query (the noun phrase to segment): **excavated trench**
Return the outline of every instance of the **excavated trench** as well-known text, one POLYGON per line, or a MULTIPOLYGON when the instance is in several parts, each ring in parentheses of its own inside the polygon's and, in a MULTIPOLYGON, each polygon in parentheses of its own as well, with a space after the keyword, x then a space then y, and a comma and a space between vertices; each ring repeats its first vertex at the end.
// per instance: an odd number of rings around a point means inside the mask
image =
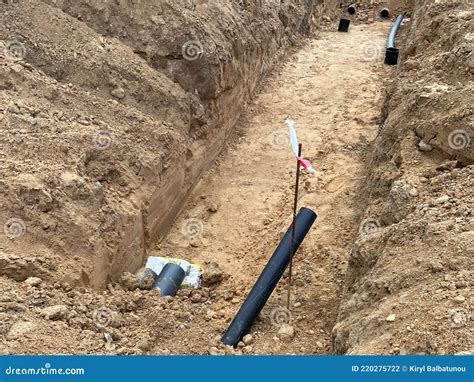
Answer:
MULTIPOLYGON (((381 202, 371 200, 382 182, 384 199, 397 176, 383 168, 381 176, 373 158, 383 157, 380 141, 393 139, 381 125, 389 121, 387 109, 380 118, 385 88, 384 80, 396 72, 382 64, 390 21, 381 19, 368 23, 351 23, 350 33, 336 33, 334 26, 303 42, 300 37, 321 24, 321 15, 333 15, 337 2, 288 2, 275 11, 273 5, 198 1, 191 9, 166 2, 143 1, 139 8, 101 2, 47 1, 24 1, 2 13, 2 40, 9 41, 20 34, 28 65, 6 62, 1 103, 9 106, 3 117, 9 130, 5 144, 11 159, 21 155, 24 161, 4 171, 2 215, 15 217, 25 228, 20 240, 7 241, 1 249, 2 276, 21 282, 33 275, 48 280, 71 297, 70 285, 91 287, 103 291, 101 298, 88 291, 70 302, 75 311, 84 312, 89 321, 76 316, 68 318, 73 334, 63 334, 79 341, 79 329, 91 328, 97 317, 97 311, 107 306, 123 315, 125 323, 106 322, 115 329, 123 327, 131 344, 119 349, 122 353, 236 353, 221 346, 220 337, 258 276, 291 221, 294 166, 284 119, 294 119, 305 158, 312 160, 316 175, 302 174, 299 204, 317 211, 318 220, 299 251, 295 263, 290 312, 286 310, 286 275, 275 291, 251 330, 258 342, 236 352, 264 354, 272 353, 321 354, 372 351, 387 352, 378 314, 367 310, 374 298, 379 303, 379 280, 369 280, 378 243, 366 250, 360 240, 366 233, 360 223, 363 217, 380 229, 380 222, 372 218, 381 202), (122 274, 139 270, 149 256, 170 256, 198 263, 215 272, 216 280, 195 293, 186 289, 173 301, 121 290, 130 288, 122 274), (169 36, 181 35, 182 25, 189 25, 189 33, 179 42, 169 36), (373 330, 374 346, 357 327, 373 330), (11 130, 12 126, 31 135, 28 140, 11 130), (176 332, 186 332, 183 340, 176 341, 176 332), (292 329, 280 333, 282 324, 290 324, 292 329), (150 339, 144 344, 133 344, 144 336, 150 339), (23 252, 21 265, 13 254, 23 252), (38 152, 42 159, 31 165, 38 152), (47 133, 49 140, 35 139, 47 133)), ((33 347, 30 352, 55 352, 55 344, 44 341, 44 348, 33 347)), ((94 352, 93 346, 81 338, 79 351, 94 352)), ((51 292, 53 301, 66 298, 60 292, 51 292)), ((377 19, 381 7, 366 10, 377 19)), ((381 218, 383 225, 394 224, 394 219, 381 218)), ((395 154, 390 162, 399 165, 401 158, 395 154)), ((37 336, 48 336, 48 329, 42 329, 37 336)), ((21 339, 10 347, 22 349, 21 339)), ((384 108, 392 107, 386 97, 384 108)))
MULTIPOLYGON (((286 281, 280 283, 261 314, 277 326, 289 320, 302 333, 311 333, 319 339, 310 345, 300 336, 290 343, 278 343, 275 352, 331 352, 331 330, 337 317, 339 303, 343 292, 348 253, 358 234, 360 181, 367 175, 365 166, 371 143, 377 133, 381 105, 382 83, 380 72, 386 38, 391 23, 379 22, 374 24, 353 26, 350 34, 323 32, 318 39, 311 41, 288 59, 281 71, 267 80, 261 92, 249 108, 238 130, 238 136, 221 157, 216 166, 198 184, 182 213, 163 242, 151 252, 151 256, 172 256, 203 264, 216 264, 229 276, 219 287, 239 290, 241 298, 246 296, 291 221, 294 169, 285 118, 295 118, 299 138, 303 145, 303 156, 312 160, 317 172, 314 176, 305 173, 301 181, 302 189, 299 205, 310 208, 318 213, 318 219, 296 258, 291 312, 286 311, 286 281)), ((259 334, 259 345, 263 348, 274 346, 273 334, 264 318, 263 323, 257 322, 251 332, 259 334)), ((229 320, 237 310, 232 306, 221 310, 229 320)))

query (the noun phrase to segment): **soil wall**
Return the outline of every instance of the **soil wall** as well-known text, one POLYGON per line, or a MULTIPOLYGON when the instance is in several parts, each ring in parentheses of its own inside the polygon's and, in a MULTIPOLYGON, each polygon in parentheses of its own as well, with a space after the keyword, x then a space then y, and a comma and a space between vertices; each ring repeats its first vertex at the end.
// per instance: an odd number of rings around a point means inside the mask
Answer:
POLYGON ((465 1, 416 1, 410 20, 402 27, 398 40, 401 50, 401 61, 397 67, 384 69, 386 78, 391 78, 385 99, 378 136, 374 143, 369 175, 360 193, 361 213, 360 233, 350 256, 346 280, 345 296, 340 308, 338 321, 333 331, 335 353, 419 354, 454 354, 473 351, 474 339, 471 329, 474 240, 473 198, 474 170, 472 85, 473 67, 473 8, 465 1))

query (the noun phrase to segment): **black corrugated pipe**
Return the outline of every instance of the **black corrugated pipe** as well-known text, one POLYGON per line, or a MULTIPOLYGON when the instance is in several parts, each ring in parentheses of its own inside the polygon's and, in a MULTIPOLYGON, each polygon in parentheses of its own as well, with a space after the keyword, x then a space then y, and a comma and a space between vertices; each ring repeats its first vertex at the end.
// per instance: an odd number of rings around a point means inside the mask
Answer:
POLYGON ((381 18, 386 19, 390 17, 390 13, 388 8, 384 8, 380 10, 379 14, 381 18))
POLYGON ((396 65, 398 62, 399 49, 395 47, 395 38, 399 28, 403 19, 403 15, 399 15, 394 23, 392 27, 388 38, 385 59, 384 63, 388 65, 396 65))
POLYGON ((351 15, 355 15, 357 10, 355 5, 353 4, 352 4, 347 7, 347 12, 351 15))
MULTIPOLYGON (((242 338, 250 329, 255 319, 263 308, 285 270, 290 262, 291 252, 292 225, 291 224, 286 233, 267 264, 235 317, 222 338, 222 342, 226 345, 231 345, 235 347, 242 338)), ((296 218, 294 251, 296 252, 317 217, 316 213, 309 209, 302 207, 296 218)))

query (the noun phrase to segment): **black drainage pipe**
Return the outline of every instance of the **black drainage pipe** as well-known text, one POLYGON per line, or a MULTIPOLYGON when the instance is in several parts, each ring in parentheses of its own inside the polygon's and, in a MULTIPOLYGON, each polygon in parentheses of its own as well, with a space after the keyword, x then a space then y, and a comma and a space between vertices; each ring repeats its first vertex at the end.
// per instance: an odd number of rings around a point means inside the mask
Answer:
POLYGON ((160 291, 160 296, 175 296, 181 285, 186 275, 184 269, 180 266, 176 264, 172 263, 167 263, 163 268, 157 278, 156 283, 160 291))
MULTIPOLYGON (((235 347, 242 338, 250 329, 255 319, 263 308, 285 270, 290 262, 291 250, 292 224, 291 224, 286 233, 267 264, 235 317, 222 338, 222 342, 226 345, 231 345, 235 347)), ((302 207, 296 217, 295 234, 295 252, 301 244, 317 217, 316 213, 309 209, 302 207)))
POLYGON ((352 4, 347 7, 347 12, 351 15, 355 15, 357 10, 355 5, 353 4, 352 4))
POLYGON ((386 53, 384 63, 388 65, 396 65, 398 62, 399 49, 395 47, 395 38, 399 28, 403 19, 403 15, 399 15, 394 23, 392 27, 388 38, 387 45, 386 53))
POLYGON ((388 8, 384 8, 382 9, 381 9, 379 13, 380 17, 384 19, 388 19, 390 16, 390 12, 388 8))
POLYGON ((351 20, 342 18, 340 21, 338 29, 339 32, 348 32, 349 27, 350 23, 350 21, 351 20))

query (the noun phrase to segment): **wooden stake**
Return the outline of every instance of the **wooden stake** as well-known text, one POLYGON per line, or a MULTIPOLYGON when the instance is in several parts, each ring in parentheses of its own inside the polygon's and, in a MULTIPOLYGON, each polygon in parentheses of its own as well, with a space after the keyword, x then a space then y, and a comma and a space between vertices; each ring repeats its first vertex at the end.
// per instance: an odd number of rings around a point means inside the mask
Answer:
POLYGON ((302 149, 302 144, 299 144, 298 149, 298 153, 296 175, 296 180, 294 201, 293 212, 292 232, 291 245, 290 258, 289 271, 288 286, 287 305, 287 309, 290 310, 291 287, 292 281, 292 269, 294 252, 295 242, 295 230, 297 210, 298 201, 299 185, 300 165, 300 161, 302 149))

